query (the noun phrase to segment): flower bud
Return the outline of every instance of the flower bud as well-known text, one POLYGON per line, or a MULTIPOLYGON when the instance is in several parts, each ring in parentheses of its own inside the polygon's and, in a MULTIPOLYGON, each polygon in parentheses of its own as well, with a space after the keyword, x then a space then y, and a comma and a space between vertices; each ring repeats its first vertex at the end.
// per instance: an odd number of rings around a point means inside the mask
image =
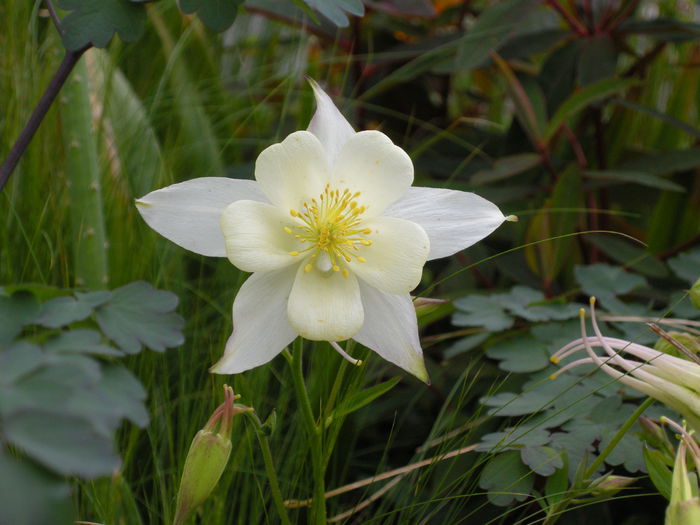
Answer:
POLYGON ((635 482, 638 478, 627 477, 615 475, 606 475, 593 482, 590 492, 594 497, 604 497, 608 498, 613 496, 623 489, 635 482))
MULTIPOLYGON (((681 441, 677 454, 672 477, 671 496, 666 512, 665 525, 688 525, 700 523, 700 498, 698 498, 698 489, 696 476, 689 477, 686 459, 686 453, 687 447, 685 441, 681 441)), ((698 444, 694 447, 690 446, 691 454, 698 444)), ((688 435, 688 439, 694 439, 688 435)))
POLYGON ((695 308, 700 309, 700 277, 693 285, 689 291, 690 300, 695 308))
POLYGON ((192 511, 204 502, 213 490, 218 482, 228 461, 232 447, 231 440, 232 422, 233 416, 245 410, 234 405, 235 396, 231 387, 225 385, 225 402, 216 409, 203 429, 196 434, 190 447, 185 463, 179 489, 174 525, 180 525, 184 523, 192 511), (218 424, 219 430, 215 430, 218 424))

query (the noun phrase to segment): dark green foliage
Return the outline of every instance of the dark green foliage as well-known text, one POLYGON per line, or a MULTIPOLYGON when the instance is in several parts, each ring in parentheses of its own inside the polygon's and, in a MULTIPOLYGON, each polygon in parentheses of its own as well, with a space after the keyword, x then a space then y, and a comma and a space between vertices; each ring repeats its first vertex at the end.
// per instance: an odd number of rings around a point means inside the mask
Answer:
POLYGON ((239 7, 243 2, 243 0, 179 0, 179 5, 182 11, 189 14, 195 13, 209 29, 218 32, 224 31, 232 25, 236 17, 239 7))
POLYGON ((124 334, 147 332, 143 342, 149 348, 161 351, 182 342, 182 319, 173 312, 178 300, 172 293, 155 290, 145 283, 136 282, 115 290, 83 293, 52 290, 48 300, 41 302, 31 285, 0 296, 0 333, 4 336, 0 343, 0 441, 6 445, 0 450, 0 462, 5 462, 0 472, 0 486, 11 485, 16 477, 17 488, 2 490, 2 498, 13 493, 13 500, 0 505, 0 523, 44 523, 46 513, 55 508, 57 524, 67 512, 68 486, 60 480, 64 475, 90 479, 111 474, 121 465, 114 443, 114 433, 125 419, 140 427, 148 425, 149 417, 145 407, 146 392, 141 384, 127 368, 109 359, 123 355, 109 340, 123 346, 124 351, 135 353, 141 351, 141 343, 136 337, 124 339, 124 334), (7 457, 8 445, 23 455, 21 461, 7 457), (36 490, 25 490, 32 483, 38 483, 36 490), (102 327, 102 334, 93 328, 102 327))
POLYGON ((143 6, 130 0, 58 0, 58 4, 61 8, 71 11, 61 22, 64 33, 63 40, 67 50, 77 50, 90 45, 102 48, 107 46, 116 32, 124 42, 134 42, 142 35, 145 26, 146 14, 143 6))

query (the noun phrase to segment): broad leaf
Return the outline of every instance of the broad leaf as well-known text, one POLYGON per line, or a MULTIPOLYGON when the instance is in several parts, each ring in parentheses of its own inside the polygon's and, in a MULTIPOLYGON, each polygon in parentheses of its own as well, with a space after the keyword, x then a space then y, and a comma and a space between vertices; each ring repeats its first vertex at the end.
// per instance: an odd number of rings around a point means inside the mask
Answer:
POLYGON ((506 371, 520 373, 537 371, 549 366, 549 356, 546 351, 544 345, 529 335, 527 336, 519 336, 498 342, 487 349, 486 354, 489 358, 500 360, 499 368, 506 371))
POLYGON ((700 248, 695 248, 697 249, 682 253, 668 261, 670 267, 677 276, 692 284, 700 277, 700 248))
POLYGON ((141 35, 145 26, 146 14, 143 6, 127 0, 58 0, 58 5, 63 9, 71 11, 62 21, 64 46, 70 50, 78 50, 90 45, 101 48, 106 47, 116 32, 124 42, 135 42, 141 35))
POLYGON ((8 440, 15 446, 36 460, 63 475, 76 475, 87 478, 92 478, 112 474, 119 464, 119 459, 114 452, 111 437, 99 434, 82 418, 64 416, 48 412, 42 413, 37 411, 29 413, 17 413, 3 421, 3 430, 8 440))
POLYGON ((498 506, 506 506, 515 501, 524 501, 530 493, 534 482, 534 475, 521 463, 520 453, 516 451, 508 451, 493 458, 489 461, 482 471, 479 482, 479 486, 489 491, 488 498, 491 503, 498 506))
POLYGON ((514 319, 504 311, 503 307, 491 297, 485 296, 472 295, 468 297, 459 299, 454 302, 454 305, 458 311, 452 316, 452 323, 457 326, 471 326, 482 327, 486 330, 495 332, 507 329, 512 326, 514 319))
POLYGON ((96 317, 99 325, 103 332, 127 353, 137 353, 141 351, 142 345, 156 351, 163 351, 167 348, 180 345, 183 341, 182 328, 184 321, 179 315, 173 312, 178 302, 177 296, 169 292, 156 290, 148 283, 140 281, 124 286, 113 291, 111 299, 96 310, 96 317))
POLYGON ((350 24, 346 13, 362 17, 364 14, 364 6, 361 0, 303 0, 307 5, 316 10, 332 22, 339 27, 346 27, 350 24))
POLYGON ((561 456, 561 452, 555 450, 549 447, 543 446, 527 446, 522 448, 520 452, 522 462, 536 473, 543 476, 550 476, 558 469, 562 467, 564 463, 561 456))
POLYGON ((243 3, 243 0, 179 0, 179 4, 182 11, 189 14, 196 13, 202 22, 213 31, 221 32, 229 28, 233 23, 236 17, 238 11, 238 7, 243 3))
POLYGON ((33 294, 27 291, 16 291, 9 297, 0 296, 0 345, 8 343, 21 332, 24 326, 33 322, 39 313, 41 307, 39 302, 33 294))
POLYGON ((589 178, 594 179, 615 181, 623 183, 631 183, 659 189, 680 192, 686 192, 685 187, 672 181, 653 174, 642 171, 616 170, 588 170, 583 173, 589 178))

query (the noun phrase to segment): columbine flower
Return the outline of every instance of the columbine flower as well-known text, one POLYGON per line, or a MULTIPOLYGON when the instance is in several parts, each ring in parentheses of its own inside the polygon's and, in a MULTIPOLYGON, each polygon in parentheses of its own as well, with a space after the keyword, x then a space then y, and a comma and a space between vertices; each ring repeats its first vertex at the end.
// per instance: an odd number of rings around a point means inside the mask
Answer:
POLYGON ((695 430, 700 432, 700 365, 693 362, 660 352, 654 349, 617 338, 603 336, 597 323, 595 311, 595 297, 590 299, 591 311, 591 321, 595 336, 587 336, 584 309, 580 310, 582 337, 566 345, 553 355, 551 359, 554 364, 581 350, 585 350, 589 357, 571 362, 552 375, 552 379, 567 370, 584 363, 595 364, 613 378, 628 386, 656 399, 684 415, 695 430), (601 347, 607 355, 599 356, 594 352, 593 347, 601 347))
POLYGON ((307 131, 299 131, 262 151, 255 164, 255 181, 215 178, 197 178, 153 192, 136 201, 140 212, 153 229, 184 248, 208 256, 226 256, 237 268, 254 274, 243 284, 233 304, 234 329, 221 360, 211 370, 218 373, 239 373, 270 361, 299 335, 311 340, 336 342, 352 338, 420 378, 427 381, 417 329, 416 315, 409 294, 419 283, 425 261, 453 254, 477 242, 495 229, 506 219, 494 204, 472 193, 443 189, 411 187, 414 167, 408 155, 380 131, 355 132, 324 92, 312 81, 317 108, 307 131))

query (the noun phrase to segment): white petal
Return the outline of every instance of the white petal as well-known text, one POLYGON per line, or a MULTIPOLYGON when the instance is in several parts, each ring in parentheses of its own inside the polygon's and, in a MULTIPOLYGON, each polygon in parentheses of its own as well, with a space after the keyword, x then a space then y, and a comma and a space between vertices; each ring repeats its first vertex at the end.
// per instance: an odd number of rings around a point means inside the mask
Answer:
POLYGON ((156 231, 173 242, 186 249, 202 255, 224 257, 226 253, 220 225, 221 213, 232 202, 243 199, 267 202, 266 197, 255 181, 232 179, 220 177, 203 177, 172 185, 152 192, 136 200, 136 206, 147 224, 156 231))
POLYGON ((430 249, 430 242, 424 230, 417 224, 406 220, 389 217, 377 217, 362 223, 362 227, 368 227, 373 232, 362 237, 372 241, 371 246, 362 246, 356 253, 366 260, 362 263, 354 259, 347 265, 363 281, 372 286, 388 293, 403 294, 413 290, 420 282, 423 268, 430 249))
POLYGON ((310 340, 333 341, 341 341, 353 337, 362 325, 364 316, 357 278, 351 274, 345 279, 338 271, 323 273, 314 268, 309 272, 305 272, 303 263, 297 273, 288 303, 288 315, 291 326, 303 337, 310 340))
POLYGON ((403 196, 411 185, 414 171, 412 161, 406 152, 392 143, 388 137, 379 131, 362 131, 348 138, 340 152, 333 166, 333 187, 342 190, 347 188, 354 192, 360 191, 361 195, 358 199, 358 204, 368 206, 365 216, 378 216, 388 206, 403 196))
POLYGON ((289 135, 280 143, 269 146, 257 158, 255 168, 255 177, 262 190, 272 203, 288 211, 292 209, 299 209, 305 200, 320 196, 325 186, 329 181, 329 165, 323 147, 315 135, 307 131, 298 131, 289 135))
POLYGON ((296 338, 296 334, 289 324, 287 317, 287 303, 296 270, 295 266, 279 270, 256 273, 249 277, 240 289, 233 304, 233 332, 226 344, 224 355, 209 371, 216 373, 225 374, 239 373, 266 363, 271 360, 296 338))
POLYGON ((430 252, 428 260, 449 256, 472 245, 487 236, 502 224, 505 217, 495 204, 475 194, 456 190, 418 187, 411 187, 405 196, 386 210, 385 215, 413 221, 423 227, 430 240, 430 252))
POLYGON ((221 229, 223 233, 228 258, 239 269, 250 272, 268 271, 280 268, 296 262, 300 262, 299 256, 289 255, 293 251, 299 249, 299 244, 292 235, 285 232, 284 228, 292 224, 292 218, 278 208, 269 204, 254 201, 244 200, 229 205, 224 211, 221 217, 221 229))
POLYGON ((340 112, 329 97, 314 80, 308 79, 313 90, 316 101, 316 111, 307 129, 316 136, 322 144, 327 156, 330 166, 334 162, 343 145, 355 132, 350 124, 340 112))
POLYGON ((418 334, 417 321, 415 309, 409 295, 405 294, 399 295, 388 294, 360 282, 360 288, 365 314, 365 320, 363 326, 353 339, 376 352, 384 359, 391 362, 409 372, 424 382, 429 382, 418 334))

